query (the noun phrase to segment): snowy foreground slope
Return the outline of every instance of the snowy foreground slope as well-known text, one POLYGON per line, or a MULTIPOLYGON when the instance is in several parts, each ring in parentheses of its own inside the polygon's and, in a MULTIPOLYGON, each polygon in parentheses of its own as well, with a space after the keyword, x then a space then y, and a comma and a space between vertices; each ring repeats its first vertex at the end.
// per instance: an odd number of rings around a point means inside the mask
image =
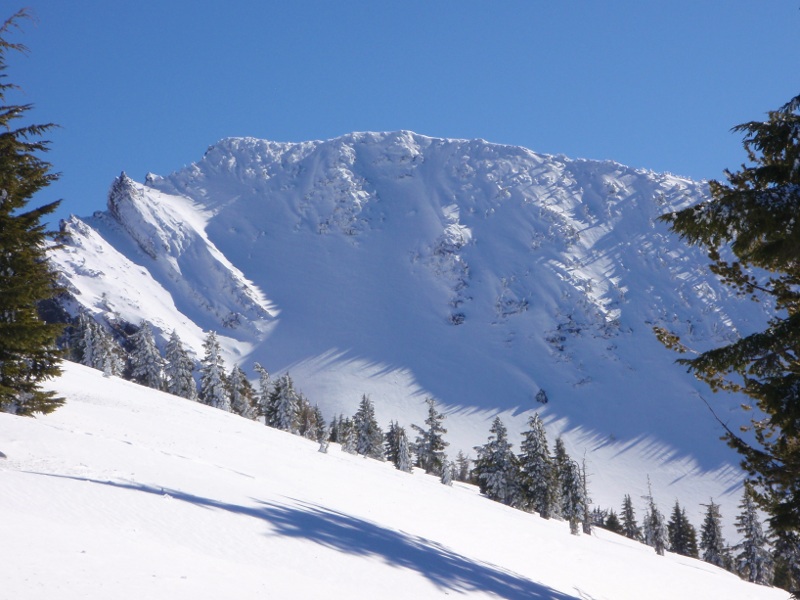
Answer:
MULTIPOLYGON (((708 391, 674 364, 675 355, 658 344, 651 327, 663 325, 700 350, 719 345, 764 324, 764 306, 734 297, 708 272, 704 255, 686 246, 655 219, 658 215, 702 200, 706 186, 686 179, 602 162, 541 155, 522 148, 472 141, 435 139, 407 132, 350 134, 330 141, 292 144, 250 139, 226 139, 211 147, 200 161, 166 177, 148 175, 142 184, 122 175, 111 187, 107 211, 65 222, 54 261, 74 299, 103 321, 152 322, 162 344, 173 329, 199 355, 205 330, 218 331, 229 368, 236 361, 252 376, 255 360, 274 374, 287 371, 312 403, 318 403, 328 419, 339 413, 352 415, 362 394, 370 394, 383 427, 392 419, 406 425, 423 422, 426 396, 435 397, 447 414, 451 457, 486 441, 491 420, 499 413, 516 442, 532 410, 541 412, 552 438, 562 432, 574 458, 587 457, 596 504, 618 508, 624 493, 637 497, 645 492, 648 473, 665 509, 678 497, 696 524, 709 497, 721 503, 728 523, 735 513, 741 479, 735 455, 718 440, 721 430, 697 395, 708 391), (535 401, 542 391, 550 401, 545 405, 535 401)), ((734 429, 745 419, 736 396, 713 397, 716 412, 734 429)))
POLYGON ((66 363, 65 374, 51 385, 69 399, 65 406, 49 416, 32 419, 0 414, 0 448, 9 458, 0 459, 0 598, 35 600, 57 598, 90 600, 160 598, 193 600, 227 598, 434 598, 443 597, 577 600, 786 599, 787 593, 742 582, 735 576, 704 563, 670 554, 660 558, 649 548, 601 530, 592 536, 570 536, 567 525, 507 508, 479 496, 473 487, 457 484, 449 488, 423 473, 404 474, 383 463, 345 454, 334 444, 326 455, 318 452, 316 444, 220 411, 111 378, 83 367, 66 363))

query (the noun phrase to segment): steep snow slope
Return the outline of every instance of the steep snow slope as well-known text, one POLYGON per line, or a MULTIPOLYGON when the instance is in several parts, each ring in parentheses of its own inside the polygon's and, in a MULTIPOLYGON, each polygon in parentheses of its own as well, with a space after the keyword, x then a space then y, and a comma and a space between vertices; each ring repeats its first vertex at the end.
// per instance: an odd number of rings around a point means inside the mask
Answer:
POLYGON ((387 464, 345 454, 335 445, 321 455, 316 444, 204 406, 133 385, 69 363, 64 376, 52 386, 69 399, 65 406, 49 416, 32 419, 0 414, 0 449, 9 457, 0 461, 0 597, 31 600, 56 598, 107 599, 165 598, 193 600, 225 598, 434 598, 443 597, 574 600, 706 599, 762 600, 787 598, 786 592, 752 585, 710 565, 669 554, 660 558, 649 548, 601 530, 592 536, 570 536, 567 524, 509 509, 479 496, 473 487, 457 484, 450 488, 421 473, 403 474, 387 464))
MULTIPOLYGON (((574 456, 588 455, 599 504, 617 506, 623 493, 641 494, 649 472, 658 494, 696 506, 714 496, 731 512, 738 496, 735 457, 718 441, 719 429, 696 395, 706 390, 690 379, 652 335, 653 325, 667 326, 701 349, 732 339, 764 322, 764 307, 734 297, 708 273, 704 256, 685 246, 654 219, 660 214, 703 199, 704 184, 615 164, 540 155, 525 149, 472 141, 434 139, 407 132, 353 134, 329 141, 284 144, 252 139, 227 139, 211 147, 199 162, 164 178, 148 174, 144 185, 121 176, 110 190, 109 211, 67 222, 55 260, 78 301, 105 318, 148 319, 166 336, 174 328, 199 353, 203 330, 219 330, 231 361, 249 369, 256 359, 273 372, 288 370, 304 393, 328 415, 353 412, 362 393, 371 394, 381 421, 422 422, 425 396, 435 396, 448 411, 452 452, 484 442, 491 418, 500 413, 513 433, 521 432, 532 409, 543 413, 553 436, 563 431, 574 456), (623 477, 608 478, 609 462, 627 465, 623 477), (544 406, 535 400, 543 390, 550 401, 544 406)), ((719 414, 734 427, 742 420, 736 397, 714 398, 719 414)))

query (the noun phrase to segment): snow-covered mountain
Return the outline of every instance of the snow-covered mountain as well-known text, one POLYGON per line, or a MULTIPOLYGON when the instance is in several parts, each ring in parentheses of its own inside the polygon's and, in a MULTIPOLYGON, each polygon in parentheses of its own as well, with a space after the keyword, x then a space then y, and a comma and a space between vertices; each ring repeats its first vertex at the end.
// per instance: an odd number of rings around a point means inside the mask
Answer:
MULTIPOLYGON (((289 371, 299 388, 328 415, 353 413, 362 394, 371 395, 380 421, 423 422, 426 396, 435 397, 447 411, 452 454, 486 441, 490 420, 499 413, 512 433, 520 433, 532 410, 542 413, 552 436, 563 432, 572 455, 588 457, 597 504, 618 507, 623 493, 643 493, 648 473, 666 506, 678 498, 698 515, 699 503, 713 496, 730 516, 735 510, 740 478, 735 457, 718 439, 721 431, 697 395, 707 390, 674 364, 675 355, 661 346, 651 329, 658 324, 678 333, 687 344, 704 350, 761 326, 766 317, 763 306, 736 297, 707 271, 705 257, 668 232, 656 216, 704 199, 705 184, 616 164, 537 154, 523 148, 397 132, 353 134, 323 142, 277 143, 249 138, 224 140, 209 148, 199 162, 165 177, 148 174, 142 184, 122 175, 112 185, 106 211, 64 222, 55 261, 74 300, 102 318, 136 323, 148 319, 164 341, 173 328, 198 355, 205 330, 218 330, 229 366, 235 361, 248 371, 256 360, 273 372, 289 371)), ((734 427, 743 419, 734 396, 713 397, 717 412, 734 427)))
POLYGON ((67 398, 66 406, 49 415, 34 419, 0 413, 0 449, 8 458, 0 458, 0 598, 29 600, 72 599, 87 600, 165 598, 173 600, 350 598, 357 599, 502 598, 512 600, 710 600, 778 600, 789 593, 748 583, 707 563, 675 555, 657 556, 653 549, 602 530, 578 537, 570 535, 567 523, 508 508, 479 496, 474 487, 458 483, 449 488, 421 472, 401 473, 389 464, 344 453, 334 444, 322 455, 317 444, 219 410, 150 390, 67 362, 64 376, 48 385, 67 398))

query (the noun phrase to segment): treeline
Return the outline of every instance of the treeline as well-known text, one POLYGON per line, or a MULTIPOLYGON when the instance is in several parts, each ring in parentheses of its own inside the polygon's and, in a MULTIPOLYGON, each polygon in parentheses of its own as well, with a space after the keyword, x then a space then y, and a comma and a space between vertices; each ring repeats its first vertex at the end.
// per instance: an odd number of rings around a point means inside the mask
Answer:
POLYGON ((767 535, 764 531, 753 495, 753 489, 746 483, 735 524, 736 530, 742 536, 738 544, 730 545, 723 539, 721 507, 711 499, 705 506, 704 517, 699 533, 687 516, 685 509, 677 499, 667 521, 654 502, 648 481, 648 495, 644 497, 646 507, 641 527, 637 521, 632 500, 629 494, 624 496, 619 515, 612 509, 606 510, 596 507, 591 511, 592 524, 648 545, 662 555, 667 551, 693 558, 697 558, 736 574, 744 580, 763 585, 774 585, 788 590, 795 589, 800 579, 800 545, 771 544, 771 539, 776 540, 780 538, 767 535))
POLYGON ((396 469, 410 474, 414 466, 440 478, 446 486, 458 481, 475 484, 487 498, 539 516, 568 521, 572 534, 589 533, 595 525, 652 547, 661 556, 667 551, 702 560, 730 571, 751 582, 794 590, 800 583, 800 541, 773 536, 773 545, 761 524, 752 488, 746 484, 735 526, 742 540, 733 546, 724 542, 719 505, 712 500, 705 506, 705 516, 699 534, 677 499, 667 521, 654 500, 649 481, 642 524, 638 523, 631 495, 624 495, 619 514, 612 509, 591 508, 585 460, 580 464, 570 457, 560 436, 550 451, 544 424, 537 413, 529 418, 518 453, 513 452, 506 427, 498 416, 493 422, 487 442, 474 448, 477 457, 473 460, 460 450, 453 461, 448 458, 444 414, 438 411, 434 399, 427 399, 428 411, 423 426, 411 424, 415 439, 411 440, 405 428, 392 419, 385 432, 376 420, 374 403, 364 394, 354 415, 339 414, 328 425, 320 409, 296 389, 288 373, 273 380, 267 370, 256 362, 257 388, 237 364, 227 371, 215 332, 209 332, 203 344, 204 354, 199 363, 199 386, 195 379, 196 365, 174 330, 161 356, 150 325, 143 321, 135 331, 116 331, 117 337, 87 314, 82 312, 62 340, 71 360, 144 385, 245 417, 317 442, 325 453, 330 443, 339 443, 342 451, 393 464, 396 469))

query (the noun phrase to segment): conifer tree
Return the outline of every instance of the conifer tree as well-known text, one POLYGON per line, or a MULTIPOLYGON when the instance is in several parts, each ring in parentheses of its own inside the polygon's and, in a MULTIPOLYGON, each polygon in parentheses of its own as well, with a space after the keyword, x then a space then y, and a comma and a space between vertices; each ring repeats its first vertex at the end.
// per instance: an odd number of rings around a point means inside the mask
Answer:
POLYGON ((551 502, 554 497, 550 489, 552 485, 553 475, 553 466, 546 438, 544 426, 538 414, 534 414, 528 421, 528 430, 523 433, 523 438, 519 460, 521 475, 521 488, 523 509, 537 512, 542 518, 550 519, 552 510, 551 502))
POLYGON ((397 431, 397 456, 395 465, 398 470, 409 473, 412 473, 412 462, 410 446, 405 429, 403 427, 399 427, 397 431))
POLYGON ((496 417, 490 430, 491 434, 486 444, 474 448, 477 454, 475 462, 474 471, 481 493, 485 494, 488 498, 510 506, 518 506, 520 501, 519 472, 518 459, 511 450, 512 445, 508 440, 507 431, 500 418, 496 417))
POLYGON ((460 449, 456 458, 456 479, 462 482, 466 482, 470 481, 470 467, 471 461, 469 457, 463 454, 463 453, 460 449))
POLYGON ((164 372, 166 381, 165 388, 167 392, 180 397, 192 400, 197 400, 197 389, 193 374, 195 365, 182 343, 176 331, 173 330, 165 348, 165 361, 164 372))
POLYGON ((357 454, 357 437, 354 425, 352 420, 348 418, 339 419, 339 438, 342 451, 351 454, 357 454))
POLYGON ((643 541, 643 537, 641 529, 636 520, 632 501, 630 495, 626 494, 624 497, 622 508, 621 510, 623 535, 630 539, 638 541, 643 541))
POLYGON ((201 375, 199 399, 202 403, 225 411, 230 412, 230 400, 227 388, 224 366, 224 362, 221 355, 221 349, 214 331, 210 331, 203 344, 205 353, 201 363, 201 375))
POLYGON ((131 350, 129 355, 131 366, 131 379, 138 384, 159 390, 163 389, 164 385, 163 371, 164 361, 156 345, 151 327, 146 321, 142 321, 139 330, 130 338, 131 350))
POLYGON ((386 460, 397 466, 398 444, 398 434, 399 426, 393 419, 389 425, 384 437, 384 453, 386 460))
POLYGON ((257 400, 254 389, 248 380, 245 374, 238 365, 234 365, 228 378, 230 400, 231 404, 231 412, 248 419, 257 419, 257 400))
POLYGON ((375 417, 374 406, 368 395, 363 395, 358 408, 353 420, 357 438, 357 453, 369 458, 384 461, 384 452, 383 448, 384 440, 384 435, 375 417))
POLYGON ((317 438, 317 410, 312 406, 308 400, 303 394, 298 392, 297 395, 298 399, 295 429, 297 434, 307 439, 314 440, 317 438))
POLYGON ((621 535, 625 535, 624 527, 620 521, 618 516, 614 510, 610 509, 608 514, 602 526, 606 529, 610 531, 621 535))
POLYGON ((447 486, 452 486, 454 477, 454 464, 446 459, 445 459, 440 479, 441 483, 447 486))
POLYGON ((284 374, 277 379, 270 394, 268 402, 266 419, 269 426, 296 434, 297 428, 297 421, 299 406, 299 397, 294 388, 294 384, 289 374, 284 374))
MULTIPOLYGON (((679 361, 714 390, 741 392, 750 398, 757 409, 752 418, 753 445, 718 419, 726 434, 726 441, 743 456, 743 465, 754 487, 753 499, 767 512, 773 530, 800 533, 800 352, 800 221, 800 135, 800 95, 777 110, 769 112, 767 121, 745 123, 733 129, 744 134, 744 147, 751 164, 736 172, 726 171, 727 183, 709 182, 711 200, 662 217, 682 239, 705 250, 711 262, 710 269, 725 283, 741 294, 770 305, 776 311, 766 328, 722 347, 703 352, 694 358, 679 361)), ((656 333, 665 344, 681 352, 688 350, 673 333, 657 328, 656 333)))
POLYGON ((570 525, 570 530, 573 535, 579 535, 580 532, 579 525, 586 515, 586 498, 584 494, 584 487, 580 467, 575 461, 569 459, 559 477, 562 483, 562 500, 561 509, 562 517, 566 519, 570 525))
POLYGON ((124 362, 123 357, 125 353, 109 332, 84 311, 81 311, 78 318, 78 341, 79 363, 102 371, 107 376, 117 376, 122 375, 124 368, 124 362))
POLYGON ((590 509, 591 499, 589 495, 588 484, 588 478, 585 455, 580 468, 581 485, 582 487, 581 491, 583 507, 582 528, 584 534, 589 535, 592 533, 592 523, 590 517, 590 509))
POLYGON ((735 559, 736 572, 744 579, 751 582, 766 585, 771 584, 773 573, 773 563, 771 555, 768 549, 768 541, 761 524, 754 499, 754 492, 751 486, 746 482, 742 500, 739 506, 741 512, 737 517, 735 522, 736 530, 742 537, 741 542, 732 548, 737 552, 735 559))
POLYGON ((314 439, 322 444, 323 441, 327 442, 328 436, 328 429, 322 412, 318 405, 315 405, 313 410, 314 412, 314 439))
POLYGON ((17 105, 8 103, 7 96, 17 86, 4 81, 8 53, 13 52, 26 52, 25 45, 9 41, 9 36, 29 14, 23 9, 0 25, 0 411, 29 416, 38 413, 50 413, 64 402, 54 392, 41 390, 41 383, 59 374, 59 353, 56 348, 56 341, 63 328, 61 324, 49 324, 39 317, 38 303, 54 297, 57 293, 56 274, 47 261, 46 241, 49 234, 39 220, 55 210, 60 202, 54 202, 29 210, 24 210, 32 197, 59 177, 50 171, 51 165, 38 156, 48 150, 48 142, 41 140, 41 136, 54 128, 53 124, 18 126, 15 122, 32 108, 31 104, 17 105))
POLYGON ((703 523, 701 528, 700 545, 702 551, 701 560, 722 568, 727 568, 730 559, 726 557, 727 550, 722 531, 722 520, 720 512, 720 506, 714 503, 712 499, 706 507, 706 511, 703 523))
POLYGON ((339 419, 334 415, 330 425, 330 431, 328 439, 329 442, 340 443, 339 434, 339 427, 340 419, 344 417, 341 414, 339 419))
POLYGON ((254 368, 259 377, 259 386, 257 398, 257 417, 264 417, 266 422, 267 408, 269 404, 269 399, 271 391, 271 382, 269 372, 260 364, 255 362, 254 368))
POLYGON ((448 432, 442 425, 445 415, 436 410, 434 399, 430 398, 425 400, 428 405, 428 415, 425 421, 426 429, 416 425, 411 425, 418 433, 415 444, 417 456, 417 463, 420 468, 424 469, 426 473, 440 476, 445 454, 445 448, 449 445, 442 436, 448 432))
POLYGON ((551 468, 550 487, 549 491, 550 497, 549 503, 551 517, 558 518, 566 518, 564 512, 564 506, 565 500, 564 496, 566 488, 571 485, 571 479, 572 475, 571 470, 573 462, 567 451, 563 438, 559 437, 555 440, 553 456, 551 458, 551 468))
POLYGON ((773 585, 792 592, 792 598, 800 598, 800 535, 790 534, 784 534, 775 537, 773 551, 774 573, 773 585))
POLYGON ((385 453, 386 459, 392 463, 399 470, 406 472, 411 472, 412 468, 411 453, 405 429, 394 421, 390 421, 390 425, 385 437, 385 453))
POLYGON ((696 558, 698 557, 697 539, 696 531, 694 527, 689 521, 684 509, 681 508, 678 501, 676 500, 670 519, 667 524, 667 528, 670 551, 681 555, 696 558))
POLYGON ((643 523, 644 543, 654 548, 657 554, 664 555, 669 543, 667 529, 665 525, 664 518, 656 504, 652 494, 652 489, 648 476, 648 494, 645 498, 648 503, 643 523))

